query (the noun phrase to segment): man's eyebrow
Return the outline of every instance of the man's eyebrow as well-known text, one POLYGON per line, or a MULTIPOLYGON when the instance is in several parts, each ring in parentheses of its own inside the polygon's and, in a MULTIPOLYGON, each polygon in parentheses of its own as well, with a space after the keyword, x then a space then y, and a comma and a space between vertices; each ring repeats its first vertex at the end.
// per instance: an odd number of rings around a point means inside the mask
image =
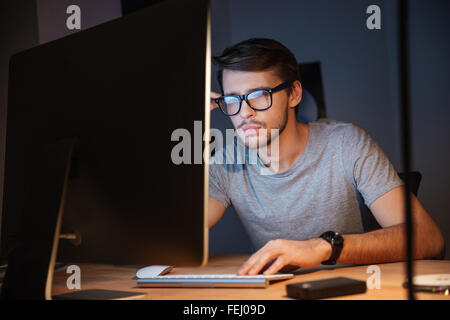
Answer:
MULTIPOLYGON (((270 87, 267 86, 258 86, 260 87, 255 87, 250 89, 243 94, 245 94, 251 92, 255 90, 266 89, 270 87)), ((237 92, 231 92, 229 93, 223 95, 242 95, 237 92)))

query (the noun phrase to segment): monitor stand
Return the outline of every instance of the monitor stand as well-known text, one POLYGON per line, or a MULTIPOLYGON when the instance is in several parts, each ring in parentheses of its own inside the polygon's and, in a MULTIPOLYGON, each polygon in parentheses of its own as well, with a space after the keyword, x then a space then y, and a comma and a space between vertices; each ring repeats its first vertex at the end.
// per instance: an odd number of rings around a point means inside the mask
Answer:
POLYGON ((20 220, 19 239, 17 245, 8 253, 8 265, 2 285, 2 299, 51 299, 51 286, 57 250, 65 193, 67 187, 71 156, 74 140, 62 140, 44 145, 38 154, 33 154, 33 159, 27 159, 32 166, 31 187, 20 220))
MULTIPOLYGON (((38 155, 33 155, 32 164, 31 190, 24 207, 20 221, 20 231, 18 244, 8 254, 8 266, 3 281, 1 295, 2 299, 52 300, 51 292, 61 226, 64 203, 68 186, 70 168, 73 149, 76 139, 67 139, 44 145, 38 155)), ((71 299, 122 299, 137 293, 106 290, 82 290, 63 295, 59 298, 71 299)))

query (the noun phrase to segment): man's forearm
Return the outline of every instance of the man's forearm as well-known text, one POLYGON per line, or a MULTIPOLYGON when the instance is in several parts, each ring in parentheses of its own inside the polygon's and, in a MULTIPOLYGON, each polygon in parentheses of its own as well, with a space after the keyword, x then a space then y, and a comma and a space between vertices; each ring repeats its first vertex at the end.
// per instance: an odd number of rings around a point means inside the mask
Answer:
MULTIPOLYGON (((315 238, 303 241, 280 239, 270 241, 250 257, 238 271, 238 275, 256 275, 266 266, 270 265, 263 274, 273 274, 288 266, 292 271, 291 266, 306 268, 312 268, 329 259, 332 253, 332 249, 328 241, 322 238, 315 238)), ((405 249, 404 223, 364 234, 344 235, 344 246, 338 261, 343 263, 356 264, 372 264, 405 260, 405 249)), ((436 225, 426 224, 416 224, 415 233, 414 259, 420 259, 433 258, 443 251, 444 246, 442 236, 436 225)))
MULTIPOLYGON (((402 261, 406 260, 406 255, 405 224, 397 225, 362 234, 354 234, 344 235, 344 246, 338 261, 342 263, 357 264, 370 264, 388 262, 402 261)), ((438 257, 442 250, 443 245, 439 238, 429 237, 425 238, 421 235, 428 235, 431 233, 424 233, 417 225, 414 232, 414 259, 426 259, 438 257)))

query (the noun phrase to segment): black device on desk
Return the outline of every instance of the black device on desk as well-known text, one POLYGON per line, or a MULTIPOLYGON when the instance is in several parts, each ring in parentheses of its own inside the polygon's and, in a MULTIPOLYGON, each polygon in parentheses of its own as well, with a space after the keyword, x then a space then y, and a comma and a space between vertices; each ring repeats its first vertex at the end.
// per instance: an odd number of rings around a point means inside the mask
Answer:
POLYGON ((6 143, 6 162, 2 233, 2 252, 8 255, 8 266, 2 289, 5 298, 49 298, 54 261, 146 265, 157 264, 178 265, 201 265, 206 263, 208 251, 208 232, 206 214, 208 180, 208 166, 204 164, 176 164, 171 159, 173 147, 180 141, 172 141, 172 133, 179 128, 190 132, 194 148, 198 142, 208 155, 208 141, 194 141, 194 121, 202 121, 204 131, 209 127, 210 62, 209 0, 186 0, 182 1, 168 1, 52 42, 18 53, 11 58, 6 143))
POLYGON ((342 277, 334 278, 296 283, 286 285, 287 295, 292 298, 301 299, 321 299, 347 295, 360 293, 364 293, 366 290, 366 283, 363 281, 342 277))

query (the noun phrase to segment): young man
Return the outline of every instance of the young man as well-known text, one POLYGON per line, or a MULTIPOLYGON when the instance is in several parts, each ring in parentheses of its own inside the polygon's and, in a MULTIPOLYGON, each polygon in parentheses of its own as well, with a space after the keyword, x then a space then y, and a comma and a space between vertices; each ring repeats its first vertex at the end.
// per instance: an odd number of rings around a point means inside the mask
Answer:
MULTIPOLYGON (((236 130, 238 144, 245 145, 244 149, 258 152, 258 161, 254 164, 245 160, 243 164, 214 163, 210 165, 209 190, 209 227, 213 226, 222 216, 228 206, 233 205, 255 245, 259 248, 238 271, 239 275, 264 273, 271 274, 293 267, 311 267, 339 262, 353 264, 370 264, 405 260, 404 212, 403 203, 404 186, 390 162, 376 143, 366 131, 354 125, 326 119, 306 124, 297 121, 295 109, 302 99, 302 87, 298 77, 298 65, 294 55, 280 43, 269 39, 250 39, 225 49, 222 55, 213 59, 220 66, 219 77, 222 94, 212 93, 212 108, 218 107, 229 116, 236 130), (364 233, 357 198, 358 191, 383 229, 364 233), (258 146, 268 147, 278 142, 279 151, 278 158, 259 152, 258 146), (261 174, 261 170, 268 167, 272 174, 261 174), (271 134, 271 129, 278 129, 278 133, 271 134), (266 129, 268 135, 258 135, 266 129)), ((438 227, 424 209, 415 196, 411 195, 415 237, 414 258, 419 259, 433 258, 441 255, 444 249, 444 240, 438 227)), ((223 148, 221 156, 225 157, 243 148, 223 148)))

